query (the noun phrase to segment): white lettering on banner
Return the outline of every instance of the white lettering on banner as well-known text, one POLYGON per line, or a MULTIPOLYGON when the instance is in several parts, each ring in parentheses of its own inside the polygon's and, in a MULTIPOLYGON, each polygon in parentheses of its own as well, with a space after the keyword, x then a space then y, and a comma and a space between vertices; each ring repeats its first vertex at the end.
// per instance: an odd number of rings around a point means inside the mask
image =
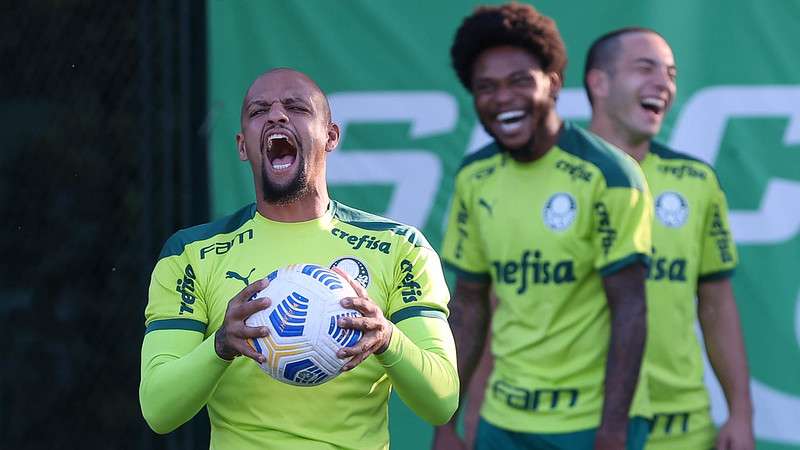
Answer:
MULTIPOLYGON (((783 143, 788 146, 800 144, 800 86, 726 86, 707 88, 695 93, 682 109, 673 131, 670 144, 674 148, 691 153, 703 161, 715 163, 728 121, 733 118, 788 117, 789 121, 783 137, 783 143)), ((768 184, 759 211, 730 211, 731 226, 735 240, 740 244, 774 244, 793 238, 800 230, 800 208, 786 207, 796 203, 800 195, 800 182, 773 178, 768 184)))
MULTIPOLYGON (((330 184, 349 184, 384 183, 394 185, 385 215, 419 228, 423 228, 433 205, 442 175, 441 162, 436 154, 424 149, 398 149, 391 151, 360 149, 334 152, 328 158, 328 175, 330 184)), ((458 114, 457 105, 453 97, 445 92, 347 92, 334 94, 329 96, 333 116, 341 130, 341 143, 345 139, 348 123, 379 123, 410 122, 410 138, 420 138, 451 132, 455 126, 458 114)))

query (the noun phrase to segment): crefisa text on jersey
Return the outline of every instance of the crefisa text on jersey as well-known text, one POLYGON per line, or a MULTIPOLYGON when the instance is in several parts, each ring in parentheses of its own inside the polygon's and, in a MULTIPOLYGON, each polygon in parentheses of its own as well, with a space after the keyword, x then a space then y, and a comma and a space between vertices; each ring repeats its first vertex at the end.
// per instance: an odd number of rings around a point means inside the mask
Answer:
POLYGON ((389 254, 391 247, 391 243, 382 241, 371 235, 357 235, 351 234, 338 228, 331 229, 331 234, 346 242, 352 246, 352 249, 356 250, 363 248, 373 250, 377 250, 385 254, 389 254))
POLYGON ((415 276, 413 270, 413 264, 406 259, 403 259, 400 264, 401 275, 403 275, 402 282, 397 288, 401 289, 401 293, 403 302, 406 303, 417 301, 418 297, 422 295, 421 285, 415 280, 415 276))
POLYGON ((576 281, 573 260, 564 260, 555 262, 543 260, 541 251, 537 250, 532 251, 526 250, 521 255, 520 261, 492 261, 498 283, 509 284, 518 284, 517 293, 521 294, 528 290, 529 284, 570 283, 576 281))
POLYGON ((179 312, 179 316, 186 312, 193 314, 193 309, 192 305, 196 302, 195 291, 195 283, 196 277, 193 269, 191 265, 187 264, 184 270, 184 275, 182 279, 178 279, 177 282, 176 291, 181 294, 181 302, 179 312))

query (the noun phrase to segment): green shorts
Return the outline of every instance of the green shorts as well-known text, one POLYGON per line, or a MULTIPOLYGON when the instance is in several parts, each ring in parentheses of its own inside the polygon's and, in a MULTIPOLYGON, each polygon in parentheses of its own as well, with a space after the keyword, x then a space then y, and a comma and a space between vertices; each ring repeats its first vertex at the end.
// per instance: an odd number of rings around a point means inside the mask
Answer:
POLYGON ((702 409, 691 412, 673 413, 656 413, 651 421, 651 433, 646 446, 646 450, 707 450, 713 448, 717 431, 713 423, 708 409, 702 409))
MULTIPOLYGON (((596 428, 566 433, 526 433, 509 431, 492 425, 481 418, 479 422, 475 446, 475 450, 593 450, 596 428)), ((630 419, 628 427, 627 450, 642 450, 647 439, 649 424, 647 420, 641 417, 635 417, 630 419)))

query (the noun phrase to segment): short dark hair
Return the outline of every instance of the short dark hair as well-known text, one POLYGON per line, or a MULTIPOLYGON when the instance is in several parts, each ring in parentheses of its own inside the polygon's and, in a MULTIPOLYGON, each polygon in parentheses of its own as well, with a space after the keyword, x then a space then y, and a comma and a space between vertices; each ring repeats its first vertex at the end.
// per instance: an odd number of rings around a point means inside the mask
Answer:
POLYGON ((557 73, 562 80, 567 61, 567 56, 565 46, 555 23, 552 19, 540 13, 530 5, 511 3, 498 6, 478 6, 470 16, 466 17, 458 29, 450 50, 452 65, 461 83, 467 90, 471 91, 472 74, 473 64, 480 53, 489 48, 506 45, 519 47, 529 52, 539 60, 544 71, 557 73))
POLYGON ((620 49, 621 44, 620 39, 624 35, 636 33, 649 33, 654 34, 663 38, 659 33, 652 29, 644 27, 626 27, 611 31, 601 36, 594 41, 588 50, 584 67, 583 82, 586 93, 590 104, 594 104, 591 92, 588 85, 588 74, 591 69, 598 69, 613 75, 613 66, 620 49))

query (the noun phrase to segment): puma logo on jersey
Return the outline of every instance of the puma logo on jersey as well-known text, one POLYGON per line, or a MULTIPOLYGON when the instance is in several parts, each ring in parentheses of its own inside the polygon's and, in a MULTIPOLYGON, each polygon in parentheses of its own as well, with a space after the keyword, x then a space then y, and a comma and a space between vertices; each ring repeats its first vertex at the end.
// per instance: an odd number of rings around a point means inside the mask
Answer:
POLYGON ((255 270, 253 267, 246 277, 243 276, 234 271, 228 271, 227 270, 225 279, 235 279, 243 282, 246 288, 250 283, 249 279, 255 270))
POLYGON ((541 251, 537 250, 532 251, 524 250, 519 261, 492 261, 495 272, 495 279, 500 283, 512 285, 517 285, 517 293, 522 294, 528 290, 530 284, 555 284, 570 283, 576 281, 573 261, 568 260, 556 261, 550 261, 542 259, 541 251))

